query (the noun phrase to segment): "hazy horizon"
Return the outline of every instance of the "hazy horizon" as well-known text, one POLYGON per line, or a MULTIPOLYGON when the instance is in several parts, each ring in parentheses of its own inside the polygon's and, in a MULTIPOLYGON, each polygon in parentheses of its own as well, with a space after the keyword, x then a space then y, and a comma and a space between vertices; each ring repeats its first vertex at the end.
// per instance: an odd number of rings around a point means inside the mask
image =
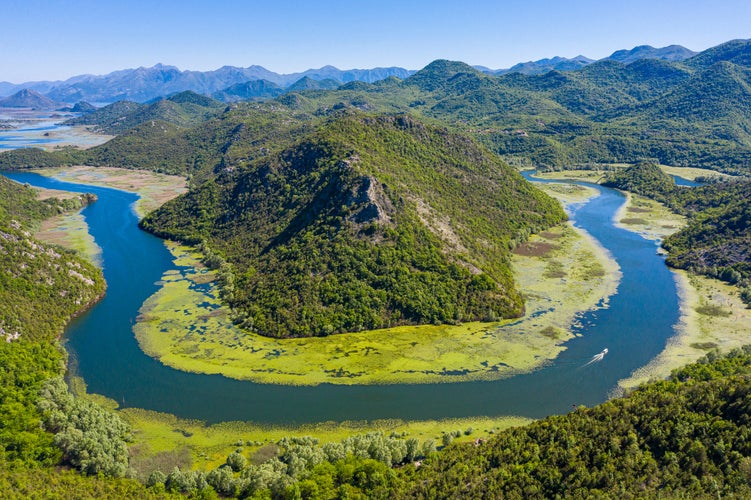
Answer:
POLYGON ((694 0, 653 2, 636 0, 624 5, 588 0, 572 3, 531 0, 522 4, 480 0, 469 5, 443 0, 430 2, 385 0, 373 5, 354 5, 341 1, 255 3, 236 0, 214 2, 166 0, 158 3, 135 0, 125 3, 82 0, 55 3, 41 0, 6 0, 4 11, 7 21, 0 34, 0 81, 15 83, 63 80, 83 74, 104 75, 113 71, 164 64, 184 70, 209 71, 225 66, 248 67, 256 64, 276 73, 289 74, 330 65, 342 69, 367 69, 393 66, 416 70, 437 59, 450 59, 495 69, 508 68, 518 63, 559 56, 569 58, 581 55, 594 59, 605 58, 615 51, 643 45, 658 47, 680 45, 698 52, 732 39, 751 37, 747 21, 751 16, 751 2, 734 0, 718 3, 694 0))

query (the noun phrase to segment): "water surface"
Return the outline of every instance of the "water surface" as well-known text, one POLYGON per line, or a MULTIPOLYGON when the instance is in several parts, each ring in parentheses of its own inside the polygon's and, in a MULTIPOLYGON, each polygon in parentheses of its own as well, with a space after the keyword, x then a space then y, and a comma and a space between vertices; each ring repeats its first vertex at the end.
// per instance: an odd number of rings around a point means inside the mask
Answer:
POLYGON ((569 411, 573 405, 593 405, 604 401, 617 382, 648 362, 663 349, 678 320, 678 300, 672 275, 656 252, 656 244, 636 234, 613 226, 612 217, 625 200, 616 190, 595 186, 600 195, 583 205, 570 208, 570 217, 609 250, 620 265, 623 276, 616 295, 611 297, 608 308, 582 314, 575 332, 578 336, 565 344, 567 348, 553 363, 534 372, 499 381, 417 385, 288 387, 233 380, 219 375, 190 374, 167 367, 141 352, 131 329, 143 301, 157 290, 156 283, 165 271, 174 267, 171 257, 159 239, 139 230, 132 206, 137 196, 112 189, 62 182, 27 172, 6 174, 16 180, 42 187, 96 193, 99 201, 82 210, 92 234, 102 250, 104 274, 108 284, 107 296, 87 313, 72 322, 65 334, 75 371, 84 378, 90 391, 111 397, 125 407, 140 407, 208 421, 245 420, 279 424, 387 418, 429 419, 483 415, 520 415, 536 418, 569 411), (602 361, 584 367, 587 361, 606 347, 609 352, 602 361))

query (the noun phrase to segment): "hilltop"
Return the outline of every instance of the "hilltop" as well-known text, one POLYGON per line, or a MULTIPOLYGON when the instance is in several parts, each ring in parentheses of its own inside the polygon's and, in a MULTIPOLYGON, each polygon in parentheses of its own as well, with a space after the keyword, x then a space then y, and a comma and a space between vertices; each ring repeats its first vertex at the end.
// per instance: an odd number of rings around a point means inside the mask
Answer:
POLYGON ((566 219, 558 205, 525 182, 520 175, 466 137, 423 123, 407 115, 370 115, 357 112, 337 113, 300 137, 242 165, 227 163, 217 176, 146 217, 141 226, 159 235, 185 241, 200 242, 227 261, 233 277, 225 280, 224 294, 244 326, 271 336, 305 336, 409 324, 486 320, 520 315, 524 309, 509 270, 508 249, 531 233, 566 219))
POLYGON ((152 121, 162 121, 181 127, 193 125, 204 121, 215 115, 225 107, 222 103, 208 97, 190 91, 186 91, 164 98, 160 98, 149 104, 143 104, 127 101, 119 101, 65 122, 68 125, 83 125, 92 126, 96 131, 111 135, 120 134, 136 126, 152 121))

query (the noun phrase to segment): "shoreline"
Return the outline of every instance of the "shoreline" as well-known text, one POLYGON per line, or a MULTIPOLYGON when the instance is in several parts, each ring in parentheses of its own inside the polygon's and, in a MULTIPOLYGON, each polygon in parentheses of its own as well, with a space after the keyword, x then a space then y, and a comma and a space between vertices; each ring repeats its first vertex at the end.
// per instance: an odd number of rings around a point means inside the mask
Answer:
MULTIPOLYGON (((675 281, 679 298, 680 317, 675 327, 675 334, 668 339, 665 348, 646 365, 635 370, 627 377, 621 379, 611 393, 611 397, 617 397, 649 381, 667 379, 673 370, 701 359, 710 349, 718 348, 722 353, 749 343, 748 333, 751 329, 751 312, 738 296, 737 288, 715 279, 689 273, 683 270, 670 268, 675 281)), ((659 245, 664 238, 685 226, 688 219, 672 212, 661 203, 629 192, 625 192, 626 202, 613 217, 614 224, 657 243, 657 253, 666 253, 659 245)), ((668 173, 692 180, 701 175, 727 176, 709 170, 660 166, 668 173)), ((568 176, 569 171, 544 173, 539 177, 591 181, 600 173, 589 171, 573 171, 574 175, 568 176)))
MULTIPOLYGON (((54 178, 60 181, 98 186, 137 194, 139 197, 133 208, 136 215, 140 220, 148 212, 187 191, 186 179, 182 177, 127 169, 107 167, 74 166, 70 167, 30 169, 30 172, 54 178)), ((73 213, 67 213, 54 216, 41 222, 34 236, 42 242, 57 244, 75 251, 92 262, 98 267, 102 268, 101 249, 89 232, 85 217, 80 213, 83 208, 73 213)), ((73 196, 65 190, 38 189, 40 199, 53 197, 62 198, 73 196)))
POLYGON ((703 357, 709 351, 716 348, 725 353, 734 348, 749 344, 748 332, 751 331, 751 313, 738 296, 736 288, 718 280, 702 276, 692 275, 682 270, 673 270, 679 293, 681 315, 675 329, 676 334, 670 338, 664 350, 648 364, 634 371, 630 376, 619 381, 618 386, 619 392, 626 392, 645 382, 666 379, 673 370, 694 362, 703 357))
POLYGON ((29 171, 65 182, 107 187, 108 188, 137 194, 139 198, 135 205, 134 210, 139 219, 143 218, 147 213, 159 207, 168 201, 188 191, 187 178, 180 176, 163 174, 149 171, 110 167, 97 167, 80 165, 78 166, 30 169, 29 171))

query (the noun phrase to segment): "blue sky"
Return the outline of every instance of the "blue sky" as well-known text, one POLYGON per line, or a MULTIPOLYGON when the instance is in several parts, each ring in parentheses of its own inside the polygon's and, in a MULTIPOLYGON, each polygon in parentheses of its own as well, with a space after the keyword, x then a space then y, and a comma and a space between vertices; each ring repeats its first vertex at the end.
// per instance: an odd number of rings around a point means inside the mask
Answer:
POLYGON ((395 66, 417 69, 440 57, 498 69, 509 67, 515 63, 555 56, 573 57, 580 54, 596 59, 604 57, 616 50, 645 44, 660 47, 674 43, 699 51, 734 38, 751 38, 751 0, 708 1, 686 0, 616 1, 610 0, 418 1, 411 0, 349 1, 221 0, 205 1, 187 0, 1 0, 0 5, 0 81, 19 82, 63 79, 83 73, 104 74, 115 70, 163 63, 191 70, 211 70, 225 65, 246 66, 257 64, 283 74, 331 64, 341 69, 395 66))

